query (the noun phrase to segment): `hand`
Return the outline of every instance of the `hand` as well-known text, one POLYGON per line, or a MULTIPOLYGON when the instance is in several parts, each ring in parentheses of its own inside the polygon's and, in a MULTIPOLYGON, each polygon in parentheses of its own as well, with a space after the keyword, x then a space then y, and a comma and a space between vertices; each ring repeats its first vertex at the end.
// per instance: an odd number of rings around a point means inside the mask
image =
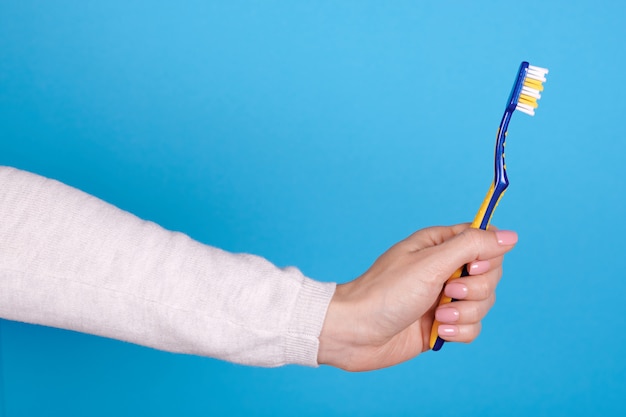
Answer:
POLYGON ((339 285, 331 301, 320 337, 318 362, 351 371, 362 371, 383 368, 406 361, 429 349, 429 337, 435 314, 441 324, 438 329, 440 337, 448 341, 471 342, 480 333, 480 322, 494 303, 496 286, 502 274, 503 256, 517 243, 517 233, 508 231, 486 231, 470 228, 467 224, 448 227, 434 227, 421 230, 395 245, 379 258, 367 272, 352 282, 339 285), (445 286, 445 294, 461 301, 436 307, 445 283, 454 271, 468 263, 470 276, 453 280, 445 286))

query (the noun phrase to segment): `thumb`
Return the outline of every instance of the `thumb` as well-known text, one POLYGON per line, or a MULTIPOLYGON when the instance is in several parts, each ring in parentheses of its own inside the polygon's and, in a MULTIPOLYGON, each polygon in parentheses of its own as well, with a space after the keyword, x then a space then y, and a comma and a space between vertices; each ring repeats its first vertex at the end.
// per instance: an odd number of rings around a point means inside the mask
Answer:
POLYGON ((503 255, 512 249, 518 241, 518 236, 516 232, 503 230, 484 230, 471 228, 467 228, 453 237, 436 246, 438 252, 450 267, 450 274, 464 265, 477 260, 489 260, 503 255))

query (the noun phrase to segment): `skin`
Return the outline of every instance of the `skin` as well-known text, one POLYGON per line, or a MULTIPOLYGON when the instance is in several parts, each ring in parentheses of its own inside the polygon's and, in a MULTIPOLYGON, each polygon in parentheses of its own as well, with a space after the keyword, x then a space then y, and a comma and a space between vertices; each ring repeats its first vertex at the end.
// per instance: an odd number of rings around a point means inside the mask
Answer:
POLYGON ((517 240, 516 232, 472 229, 466 224, 447 227, 434 227, 421 230, 395 245, 386 252, 361 276, 353 281, 339 285, 331 301, 320 337, 318 362, 350 371, 367 371, 391 366, 408 360, 428 350, 430 333, 436 311, 440 322, 439 335, 447 341, 471 343, 478 335, 481 328, 481 321, 495 302, 495 289, 502 275, 502 263, 504 254, 513 248, 517 240), (452 280, 464 286, 456 285, 457 294, 447 294, 456 286, 446 286, 446 294, 460 299, 458 289, 465 289, 463 299, 452 304, 436 307, 445 283, 454 272, 465 264, 470 266, 470 276, 452 280), (447 316, 447 321, 442 320, 441 316, 447 316), (452 310, 442 311, 445 307, 452 310))

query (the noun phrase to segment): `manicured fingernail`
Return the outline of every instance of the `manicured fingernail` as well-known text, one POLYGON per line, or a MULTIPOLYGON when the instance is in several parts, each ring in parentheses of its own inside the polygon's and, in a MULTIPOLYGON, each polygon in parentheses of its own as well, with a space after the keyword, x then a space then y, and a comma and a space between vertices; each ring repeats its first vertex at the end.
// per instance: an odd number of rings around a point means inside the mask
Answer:
POLYGON ((444 291, 445 295, 454 299, 463 299, 467 297, 468 293, 468 287, 464 284, 460 282, 453 282, 446 285, 444 291))
POLYGON ((439 325, 438 329, 438 333, 440 337, 445 337, 456 336, 458 333, 458 326, 454 325, 439 325))
POLYGON ((436 320, 442 323, 447 323, 456 322, 459 318, 459 312, 456 308, 446 307, 445 308, 441 308, 437 310, 435 316, 436 320))
POLYGON ((468 267, 468 271, 470 275, 476 275, 481 274, 486 272, 490 269, 490 265, 489 261, 485 260, 481 261, 475 261, 470 263, 468 267))
POLYGON ((518 236, 516 232, 512 231, 499 230, 495 232, 497 239, 498 243, 501 245, 512 245, 518 242, 518 236))

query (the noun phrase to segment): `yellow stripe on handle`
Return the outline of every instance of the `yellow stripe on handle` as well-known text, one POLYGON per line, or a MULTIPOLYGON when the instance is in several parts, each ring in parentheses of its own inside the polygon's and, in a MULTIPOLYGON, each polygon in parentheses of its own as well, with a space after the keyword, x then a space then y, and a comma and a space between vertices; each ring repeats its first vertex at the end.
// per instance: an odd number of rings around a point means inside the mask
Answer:
MULTIPOLYGON (((495 190, 494 184, 492 183, 487 194, 482 203, 470 227, 475 228, 479 228, 486 214, 490 202, 494 194, 495 190)), ((437 320, 434 320, 431 330, 430 341, 430 348, 432 349, 436 342, 438 335, 438 328, 440 324, 437 320)), ((461 277, 463 266, 455 271, 445 284, 457 278, 461 277)), ((449 303, 453 300, 449 297, 444 294, 442 294, 439 302, 439 306, 449 303)))

